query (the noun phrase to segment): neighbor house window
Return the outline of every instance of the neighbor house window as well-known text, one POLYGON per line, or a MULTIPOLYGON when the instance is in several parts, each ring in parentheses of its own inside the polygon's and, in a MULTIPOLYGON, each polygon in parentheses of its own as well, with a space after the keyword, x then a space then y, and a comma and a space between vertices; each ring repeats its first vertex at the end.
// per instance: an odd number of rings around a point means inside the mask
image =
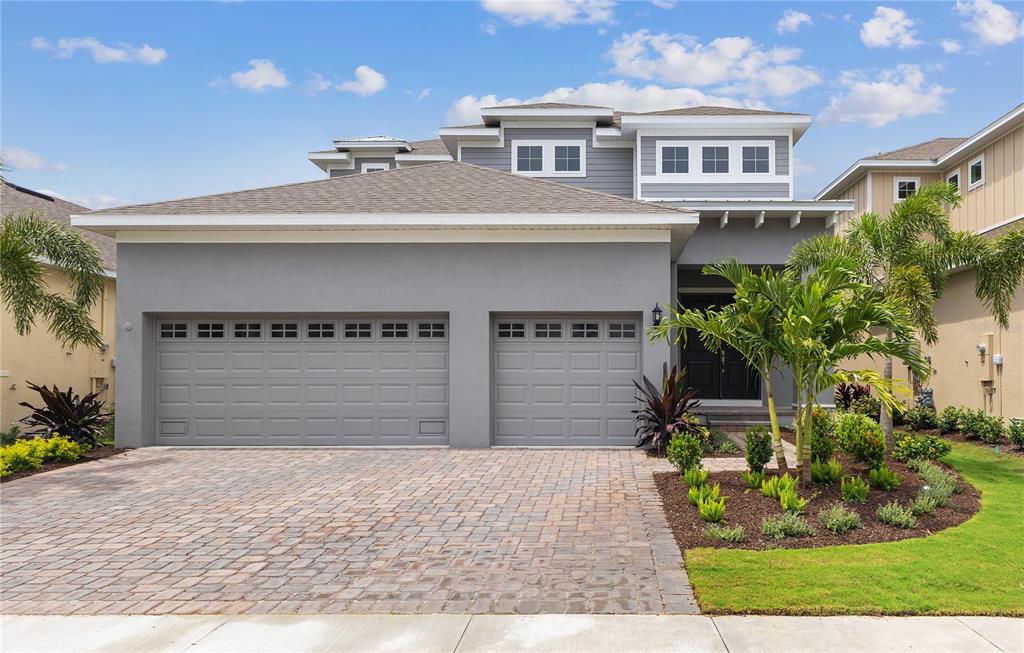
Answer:
POLYGON ((519 172, 543 172, 543 146, 535 145, 537 146, 518 146, 516 157, 517 162, 516 169, 519 172))
POLYGON ((307 326, 307 337, 313 339, 331 339, 335 337, 335 327, 334 323, 309 323, 307 326))
POLYGON ((579 172, 581 168, 581 150, 580 146, 572 145, 556 145, 554 149, 555 172, 579 172))
POLYGON ((244 339, 261 338, 261 323, 234 323, 233 328, 233 338, 244 339))
POLYGON ((765 174, 769 173, 769 147, 765 146, 744 146, 742 149, 742 169, 743 173, 765 174))
POLYGON ((894 178, 894 201, 900 201, 915 194, 918 190, 919 178, 894 178))
POLYGON ((662 148, 662 161, 661 172, 664 174, 685 174, 689 173, 689 147, 666 146, 662 148))
POLYGON ((969 191, 984 184, 984 157, 980 157, 970 162, 968 171, 969 173, 969 191))
POLYGON ((363 339, 367 339, 372 338, 372 323, 345 323, 344 328, 344 338, 363 339))
POLYGON ((561 323, 536 323, 534 326, 534 336, 537 338, 562 338, 562 327, 561 323))
POLYGON ((420 322, 417 326, 417 334, 419 338, 445 338, 445 323, 420 322))
POLYGON ((524 338, 526 331, 526 325, 522 322, 498 322, 498 338, 524 338))
POLYGON ((571 334, 572 338, 585 338, 587 339, 599 337, 599 323, 581 322, 583 323, 572 323, 571 328, 571 334))
POLYGON ((408 323, 388 323, 386 322, 381 324, 381 338, 408 338, 409 334, 409 327, 408 323))
POLYGON ((961 190, 960 177, 960 173, 959 168, 953 172, 947 175, 946 180, 947 184, 952 184, 956 189, 959 193, 961 190))
POLYGON ((197 323, 196 328, 196 337, 202 339, 221 339, 225 337, 225 325, 222 323, 197 323))
POLYGON ((184 339, 188 337, 188 324, 183 322, 181 323, 162 323, 160 326, 160 339, 184 339))
POLYGON ((706 174, 724 174, 729 172, 729 148, 726 146, 707 146, 702 148, 702 172, 706 174))
POLYGON ((270 337, 277 339, 293 339, 298 338, 299 331, 299 327, 298 323, 271 323, 270 328, 270 337))

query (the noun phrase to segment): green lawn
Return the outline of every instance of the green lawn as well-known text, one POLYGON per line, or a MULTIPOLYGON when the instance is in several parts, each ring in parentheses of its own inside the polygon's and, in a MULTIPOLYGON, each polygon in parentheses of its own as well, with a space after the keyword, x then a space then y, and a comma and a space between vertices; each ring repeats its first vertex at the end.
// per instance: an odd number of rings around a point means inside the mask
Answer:
POLYGON ((955 444, 952 452, 945 460, 982 493, 980 512, 961 525, 928 537, 889 543, 811 549, 759 551, 699 548, 685 551, 687 568, 702 610, 711 613, 835 614, 971 614, 1024 615, 1024 459, 1008 455, 997 456, 992 450, 965 444, 955 444))

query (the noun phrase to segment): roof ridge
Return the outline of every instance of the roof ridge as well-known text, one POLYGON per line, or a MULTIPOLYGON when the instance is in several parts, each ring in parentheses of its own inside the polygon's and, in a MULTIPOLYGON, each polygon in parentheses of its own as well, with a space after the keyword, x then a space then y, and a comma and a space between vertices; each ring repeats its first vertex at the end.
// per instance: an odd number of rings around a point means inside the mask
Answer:
MULTIPOLYGON (((936 137, 890 150, 879 152, 878 154, 865 158, 872 159, 878 157, 908 150, 939 141, 948 140, 956 140, 965 141, 970 137, 959 137, 939 136, 941 137, 936 137)), ((928 160, 934 160, 941 157, 934 157, 928 160)))

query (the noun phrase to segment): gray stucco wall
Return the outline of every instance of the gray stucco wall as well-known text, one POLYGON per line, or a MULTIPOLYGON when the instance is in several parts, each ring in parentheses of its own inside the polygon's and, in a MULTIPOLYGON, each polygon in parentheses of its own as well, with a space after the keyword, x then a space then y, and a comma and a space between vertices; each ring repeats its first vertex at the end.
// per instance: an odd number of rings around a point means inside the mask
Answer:
POLYGON ((330 174, 331 177, 339 177, 362 173, 361 167, 363 163, 387 163, 390 170, 395 167, 395 162, 394 157, 356 157, 354 160, 354 169, 346 170, 333 169, 330 174))
MULTIPOLYGON (((265 313, 366 312, 447 313, 450 321, 449 404, 450 444, 456 447, 487 447, 491 438, 490 323, 492 312, 611 312, 643 314, 644 326, 650 326, 650 310, 657 301, 663 306, 674 296, 675 269, 670 260, 669 243, 389 244, 131 244, 118 244, 118 331, 116 440, 119 446, 144 446, 153 443, 154 420, 152 399, 153 332, 156 313, 265 313)), ((662 363, 670 358, 667 343, 650 344, 645 337, 642 347, 643 371, 649 378, 660 379, 662 363)))
POLYGON ((503 147, 462 147, 462 161, 506 172, 511 171, 511 140, 585 140, 587 144, 586 153, 586 177, 552 177, 548 179, 569 185, 626 197, 633 197, 633 147, 617 148, 594 148, 591 128, 509 128, 504 130, 505 140, 503 147))
POLYGON ((794 229, 790 229, 788 219, 767 219, 759 229, 754 229, 754 219, 730 218, 725 229, 720 228, 720 220, 716 218, 702 218, 696 231, 687 243, 678 261, 679 264, 702 265, 727 257, 734 257, 747 264, 756 265, 768 264, 775 265, 784 264, 793 246, 800 241, 826 231, 823 218, 805 219, 794 229))

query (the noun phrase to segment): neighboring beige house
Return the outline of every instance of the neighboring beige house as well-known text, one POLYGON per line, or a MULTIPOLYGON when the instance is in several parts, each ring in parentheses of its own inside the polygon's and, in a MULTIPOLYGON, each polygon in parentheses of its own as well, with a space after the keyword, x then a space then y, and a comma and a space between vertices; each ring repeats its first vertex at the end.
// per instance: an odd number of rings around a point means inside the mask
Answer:
MULTIPOLYGON (((102 255, 107 277, 102 294, 92 311, 92 317, 109 347, 103 353, 80 346, 72 350, 66 349, 54 340, 43 324, 37 322, 29 335, 21 336, 16 332, 11 316, 4 307, 0 324, 0 430, 6 431, 14 422, 28 414, 27 409, 18 405, 22 400, 39 405, 39 395, 27 388, 27 382, 65 387, 70 386, 80 394, 98 390, 103 401, 112 401, 114 396, 114 354, 116 262, 116 247, 112 238, 72 227, 77 232, 95 245, 102 255)), ((0 182, 0 209, 3 215, 30 210, 56 222, 70 226, 70 214, 88 211, 84 207, 6 182, 0 182)), ((56 290, 67 292, 67 278, 53 270, 47 270, 47 282, 56 290)))
MULTIPOLYGON (((968 138, 940 138, 859 160, 816 196, 816 200, 853 199, 856 211, 841 213, 834 229, 840 234, 853 216, 866 212, 888 213, 895 203, 928 183, 944 180, 959 186, 964 203, 950 212, 952 227, 994 237, 1014 227, 1024 225, 1024 103, 968 138)), ((939 342, 925 348, 934 369, 930 383, 937 407, 960 405, 984 409, 987 413, 1005 417, 1024 416, 1024 288, 1016 295, 1008 330, 998 329, 990 315, 974 296, 974 272, 966 270, 952 274, 935 312, 939 326, 939 342)))

